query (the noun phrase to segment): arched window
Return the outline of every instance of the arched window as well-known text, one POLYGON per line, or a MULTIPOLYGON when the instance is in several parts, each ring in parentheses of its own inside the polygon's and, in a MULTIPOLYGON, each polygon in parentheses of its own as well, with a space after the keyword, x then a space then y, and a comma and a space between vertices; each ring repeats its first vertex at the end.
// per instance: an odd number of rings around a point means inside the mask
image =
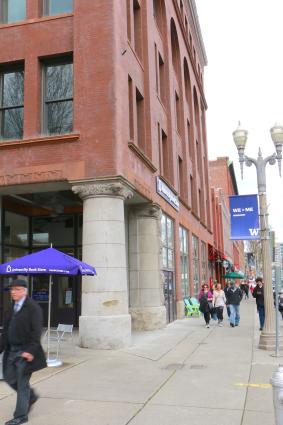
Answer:
POLYGON ((166 16, 165 9, 164 0, 153 0, 153 13, 156 23, 161 34, 164 34, 166 26, 166 16))
POLYGON ((179 85, 181 81, 180 80, 180 53, 178 37, 176 27, 174 22, 172 18, 171 21, 170 26, 171 40, 171 44, 172 60, 173 66, 179 83, 179 85))

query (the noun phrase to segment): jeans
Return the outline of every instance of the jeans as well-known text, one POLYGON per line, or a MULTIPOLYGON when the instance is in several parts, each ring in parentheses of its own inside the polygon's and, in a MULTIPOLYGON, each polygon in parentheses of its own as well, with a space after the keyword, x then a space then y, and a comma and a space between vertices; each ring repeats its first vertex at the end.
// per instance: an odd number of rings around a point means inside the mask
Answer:
POLYGON ((240 305, 236 305, 230 304, 230 324, 237 325, 239 324, 240 320, 240 305))
POLYGON ((223 321, 223 311, 224 307, 222 306, 218 306, 220 307, 216 307, 216 310, 218 321, 221 322, 223 321))
POLYGON ((265 317, 265 312, 264 305, 257 305, 257 308, 259 316, 260 328, 262 329, 264 325, 265 317))

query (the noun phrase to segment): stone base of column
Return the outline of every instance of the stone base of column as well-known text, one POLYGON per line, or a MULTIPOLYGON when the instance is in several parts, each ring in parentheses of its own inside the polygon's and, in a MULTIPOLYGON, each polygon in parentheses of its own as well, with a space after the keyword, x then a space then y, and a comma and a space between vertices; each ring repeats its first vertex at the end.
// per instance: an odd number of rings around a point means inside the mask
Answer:
POLYGON ((151 330, 160 329, 166 326, 166 310, 165 306, 160 306, 156 307, 143 307, 129 308, 129 312, 132 318, 132 328, 135 330, 151 330))
POLYGON ((84 348, 101 349, 118 349, 126 347, 130 345, 131 337, 131 317, 128 313, 124 315, 98 316, 80 316, 79 321, 79 345, 84 348))
MULTIPOLYGON (((276 349, 276 337, 275 333, 267 333, 261 332, 259 342, 258 348, 263 349, 269 351, 275 351, 276 349)), ((283 340, 281 335, 279 335, 279 348, 281 352, 283 349, 283 340)))
POLYGON ((177 313, 177 319, 179 319, 179 320, 184 318, 185 317, 184 306, 184 302, 183 300, 181 301, 177 301, 176 305, 177 313))

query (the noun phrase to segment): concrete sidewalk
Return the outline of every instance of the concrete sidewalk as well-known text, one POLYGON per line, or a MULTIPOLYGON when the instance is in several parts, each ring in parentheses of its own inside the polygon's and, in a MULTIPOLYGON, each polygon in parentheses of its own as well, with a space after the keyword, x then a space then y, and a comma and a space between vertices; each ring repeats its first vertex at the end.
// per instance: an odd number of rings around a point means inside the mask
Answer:
MULTIPOLYGON (((41 397, 30 414, 28 422, 32 425, 176 425, 254 425, 260 423, 267 425, 274 425, 274 417, 272 399, 272 390, 268 380, 282 359, 272 357, 271 353, 257 349, 259 336, 258 323, 254 300, 244 301, 241 306, 241 322, 239 327, 230 328, 225 316, 223 328, 213 324, 209 330, 205 328, 203 318, 191 318, 174 322, 161 331, 134 333, 131 347, 117 351, 105 351, 81 349, 68 343, 64 345, 63 353, 64 365, 58 368, 47 368, 33 375, 33 384, 41 397)), ((11 418, 15 404, 15 396, 4 382, 0 380, 0 424, 11 418)))

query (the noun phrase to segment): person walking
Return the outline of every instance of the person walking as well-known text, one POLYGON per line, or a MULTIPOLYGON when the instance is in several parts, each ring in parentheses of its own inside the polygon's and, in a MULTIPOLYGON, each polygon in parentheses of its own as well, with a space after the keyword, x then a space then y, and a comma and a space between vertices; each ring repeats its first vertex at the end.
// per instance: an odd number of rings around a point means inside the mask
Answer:
POLYGON ((263 280, 261 277, 257 277, 255 281, 256 285, 253 291, 253 296, 256 300, 257 309, 259 317, 260 326, 259 330, 262 331, 264 326, 265 316, 264 299, 264 295, 263 280))
POLYGON ((212 306, 213 297, 212 293, 209 289, 208 284, 202 284, 202 289, 199 294, 198 298, 200 305, 199 310, 203 313, 207 329, 208 327, 209 329, 210 317, 211 319, 210 313, 212 306))
POLYGON ((3 376, 8 385, 14 389, 17 393, 17 397, 16 406, 13 419, 5 422, 5 425, 17 425, 28 422, 28 414, 32 406, 37 401, 38 396, 30 386, 29 382, 33 372, 45 368, 47 365, 43 349, 40 342, 42 330, 42 311, 38 304, 27 296, 27 283, 21 279, 15 279, 10 285, 10 292, 13 303, 4 320, 3 330, 0 348, 0 353, 4 351, 3 360, 3 376))
POLYGON ((239 326, 240 318, 240 303, 242 299, 243 295, 241 288, 239 287, 239 283, 235 283, 234 281, 231 281, 231 285, 227 291, 227 302, 230 307, 230 326, 232 327, 239 326))
POLYGON ((231 281, 228 281, 230 282, 226 284, 224 288, 224 291, 226 299, 226 309, 228 318, 230 318, 230 307, 227 300, 227 295, 228 289, 229 289, 231 285, 231 281))
POLYGON ((221 287, 221 283, 217 283, 214 291, 213 292, 213 305, 215 308, 217 316, 219 326, 223 326, 223 313, 224 307, 226 303, 226 297, 224 292, 221 287))

